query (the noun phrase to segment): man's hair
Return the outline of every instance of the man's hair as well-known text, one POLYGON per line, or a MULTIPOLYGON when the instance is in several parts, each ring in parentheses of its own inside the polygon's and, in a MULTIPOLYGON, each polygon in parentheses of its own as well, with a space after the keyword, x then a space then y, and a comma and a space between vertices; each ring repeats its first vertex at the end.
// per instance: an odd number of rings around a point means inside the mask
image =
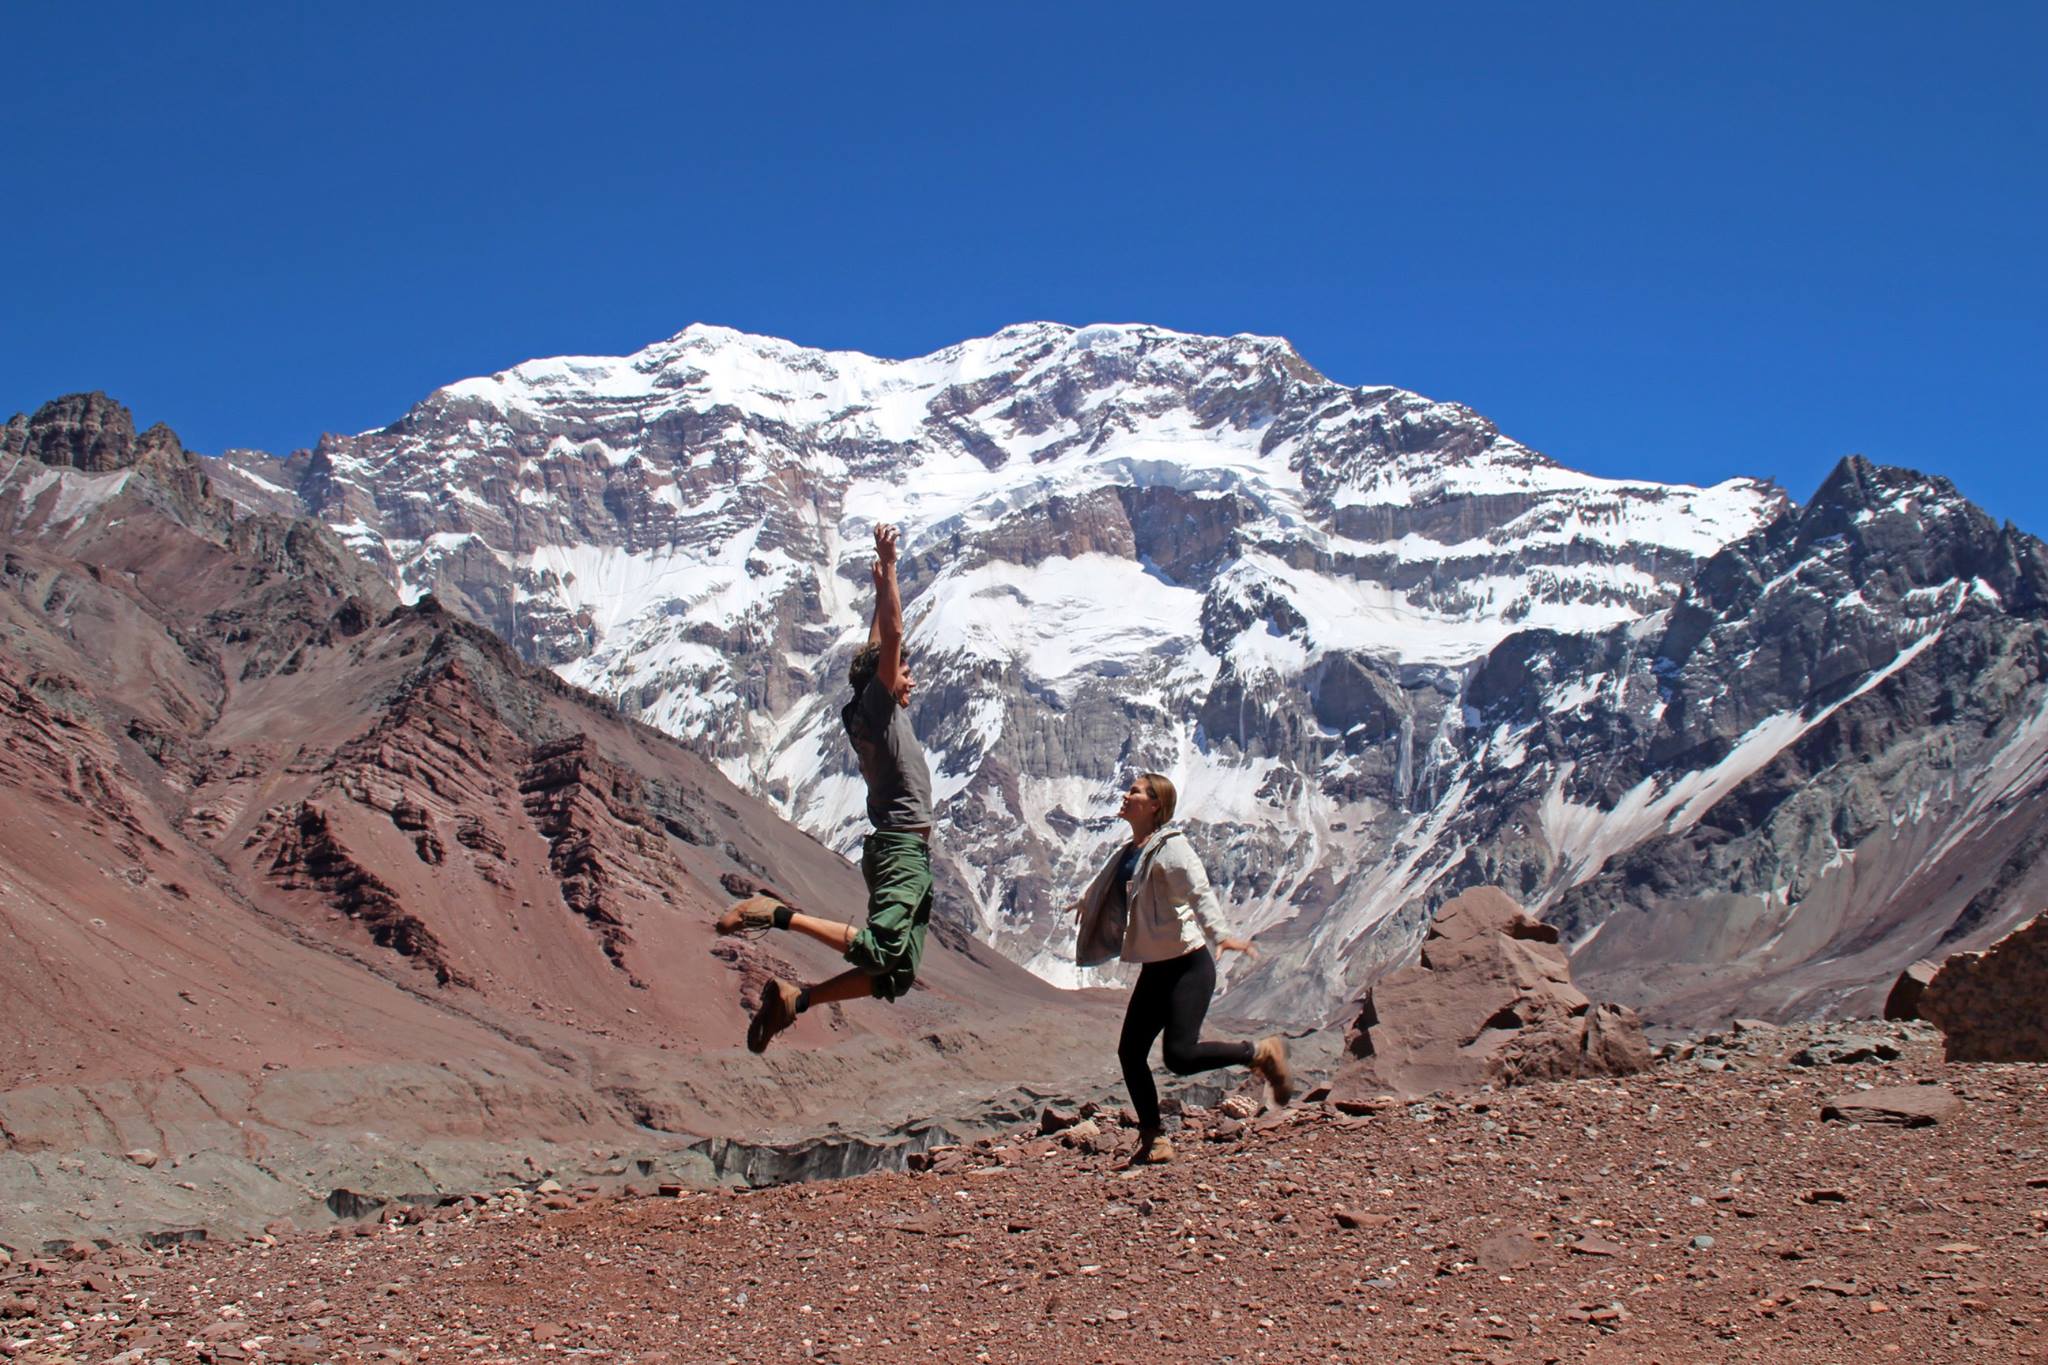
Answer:
MULTIPOLYGON (((863 645, 855 654, 849 664, 847 679, 857 697, 864 692, 867 685, 879 672, 879 664, 883 646, 878 642, 863 645)), ((907 670, 910 663, 910 654, 906 651, 899 651, 899 666, 907 670)))
POLYGON ((1157 805, 1157 826, 1164 826, 1173 820, 1177 802, 1177 791, 1172 781, 1162 773, 1144 773, 1140 778, 1157 805))
POLYGON ((877 642, 863 645, 853 657, 848 668, 848 682, 857 694, 863 692, 868 682, 877 675, 882 646, 877 642))

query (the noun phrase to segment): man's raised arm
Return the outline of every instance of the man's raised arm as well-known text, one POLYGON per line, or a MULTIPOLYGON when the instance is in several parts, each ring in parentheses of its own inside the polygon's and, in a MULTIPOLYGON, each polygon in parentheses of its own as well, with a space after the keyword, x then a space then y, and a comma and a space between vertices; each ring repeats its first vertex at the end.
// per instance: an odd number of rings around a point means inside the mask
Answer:
POLYGON ((873 574, 876 591, 876 601, 870 636, 871 642, 879 643, 881 651, 876 674, 887 691, 899 694, 902 674, 902 612, 896 567, 899 532, 894 525, 882 524, 875 528, 876 559, 873 574))

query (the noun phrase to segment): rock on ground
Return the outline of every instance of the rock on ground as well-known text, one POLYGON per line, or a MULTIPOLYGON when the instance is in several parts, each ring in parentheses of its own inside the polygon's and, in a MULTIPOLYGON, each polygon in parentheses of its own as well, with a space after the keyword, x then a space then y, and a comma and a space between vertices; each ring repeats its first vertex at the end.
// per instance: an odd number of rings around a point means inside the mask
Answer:
POLYGON ((1408 1096, 1491 1083, 1631 1073, 1648 1068, 1651 1056, 1635 1013, 1617 1005, 1596 1005, 1574 986, 1554 927, 1536 921, 1498 887, 1473 888, 1443 905, 1431 923, 1418 962, 1384 977, 1366 996, 1350 1045, 1359 1060, 1341 1072, 1335 1084, 1339 1094, 1353 1098, 1379 1092, 1408 1096))
POLYGON ((1954 1093, 1941 1086, 1922 1085, 1918 1086, 1887 1086, 1847 1092, 1828 1101, 1822 1106, 1821 1117, 1828 1120, 1907 1127, 1928 1127, 1953 1118, 1963 1107, 1954 1093))

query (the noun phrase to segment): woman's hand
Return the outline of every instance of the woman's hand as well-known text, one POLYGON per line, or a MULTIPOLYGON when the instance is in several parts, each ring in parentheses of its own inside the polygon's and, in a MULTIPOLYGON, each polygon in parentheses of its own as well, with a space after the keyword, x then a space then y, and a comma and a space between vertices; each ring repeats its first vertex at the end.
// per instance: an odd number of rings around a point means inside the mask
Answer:
POLYGON ((1260 954, 1251 939, 1242 937, 1232 937, 1220 940, 1217 946, 1219 951, 1243 953, 1249 960, 1256 960, 1260 954))

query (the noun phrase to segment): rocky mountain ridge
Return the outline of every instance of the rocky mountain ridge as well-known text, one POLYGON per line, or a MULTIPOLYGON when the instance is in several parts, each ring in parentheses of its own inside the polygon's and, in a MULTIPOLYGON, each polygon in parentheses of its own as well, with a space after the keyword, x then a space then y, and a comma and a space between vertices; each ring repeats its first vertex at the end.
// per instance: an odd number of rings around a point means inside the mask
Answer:
MULTIPOLYGON (((913 714, 940 781, 947 917, 1054 981, 1073 982, 1062 903, 1117 837, 1107 792, 1137 766, 1175 774, 1212 873, 1239 919, 1277 951, 1230 982, 1244 1008, 1333 1011, 1409 951, 1434 907, 1463 888, 1497 881, 1570 929, 1578 949, 1619 903, 1609 862, 1692 828, 1816 725, 1912 682, 1917 646, 2038 621, 2038 541, 1991 525, 1942 483, 1848 462, 1804 509, 1753 480, 1706 489, 1584 477, 1507 438, 1474 411, 1395 390, 1341 388, 1273 338, 1196 338, 1151 327, 1060 327, 1035 322, 915 360, 876 360, 697 326, 626 358, 544 359, 437 391, 396 424, 277 461, 236 455, 237 496, 303 504, 386 569, 400 593, 430 591, 560 671, 684 739, 835 848, 859 835, 858 784, 836 735, 839 669, 864 630, 864 534, 875 519, 903 523, 909 642, 921 679, 913 714), (1742 641, 1774 609, 1789 632, 1742 641), (1876 480, 1891 503, 1858 504, 1876 480), (1918 535, 1926 552, 1887 558, 1918 535)), ((1821 1013, 1844 1003, 1838 986, 1747 989, 1755 976, 1833 954, 1830 915, 1811 915, 1766 966, 1744 958, 1775 930, 1715 942, 1742 966, 1701 968, 1699 1013, 1821 1013)), ((1726 903, 1735 922, 1775 926, 1828 872, 1839 847, 1764 842, 1726 903)), ((1672 985, 1637 980, 1621 933, 1580 972, 1617 972, 1611 995, 1646 1004, 1672 985)), ((1912 800, 1917 764, 1899 755, 1860 800, 1912 800)), ((2035 863, 2021 856, 1989 914, 2007 926, 2035 863)), ((1990 817, 1966 802, 1951 811, 1973 839, 1990 817)), ((2043 694, 2024 680, 2004 699, 2031 715, 2043 694)), ((2024 739, 1997 760, 2033 772, 2024 739)), ((1694 877, 1699 905, 1723 890, 1694 877)))
POLYGON ((1073 982, 1063 904, 1116 838, 1110 789, 1139 767, 1173 773, 1215 881, 1270 952, 1228 985, 1240 1007, 1327 1017, 1413 947, 1433 907, 1465 887, 1499 882, 1561 927, 1607 994, 1691 1016, 1828 1013, 1942 937, 1988 941, 2035 895, 2040 543, 1982 518, 1941 481, 1848 460, 1804 508, 1753 480, 1708 489, 1581 476, 1509 439, 1472 410, 1396 390, 1334 385, 1278 339, 1030 323, 911 361, 884 361, 698 326, 628 357, 542 360, 438 390, 397 423, 279 461, 236 454, 221 481, 240 500, 306 508, 383 567, 403 596, 428 592, 688 743, 836 848, 860 831, 859 786, 836 735, 839 671, 866 626, 864 533, 878 519, 902 522, 917 724, 941 787, 943 915, 1054 981, 1073 982), (1909 885, 1934 859, 1954 892, 1909 885))

